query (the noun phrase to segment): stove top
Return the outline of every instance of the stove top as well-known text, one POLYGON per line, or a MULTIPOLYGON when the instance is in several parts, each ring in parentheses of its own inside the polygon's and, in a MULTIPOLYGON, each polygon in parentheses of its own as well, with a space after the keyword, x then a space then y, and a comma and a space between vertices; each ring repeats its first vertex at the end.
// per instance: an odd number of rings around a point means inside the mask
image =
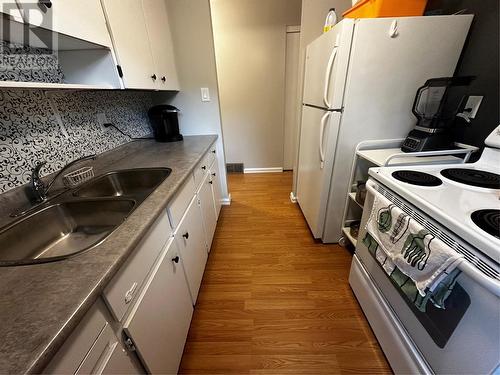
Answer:
POLYGON ((495 173, 485 171, 476 169, 462 168, 450 168, 440 171, 441 175, 453 181, 461 183, 472 186, 491 189, 500 189, 500 175, 495 173))
POLYGON ((369 169, 369 175, 387 188, 391 190, 430 218, 437 222, 468 243, 500 264, 500 238, 498 232, 500 205, 500 188, 497 183, 500 175, 500 149, 485 148, 479 162, 467 164, 448 164, 391 166, 369 169), (461 179, 464 175, 467 183, 463 183, 461 179))
POLYGON ((430 174, 417 171, 409 170, 398 170, 392 173, 392 177, 400 181, 408 183, 413 185, 424 186, 438 186, 442 184, 441 179, 437 177, 430 174))

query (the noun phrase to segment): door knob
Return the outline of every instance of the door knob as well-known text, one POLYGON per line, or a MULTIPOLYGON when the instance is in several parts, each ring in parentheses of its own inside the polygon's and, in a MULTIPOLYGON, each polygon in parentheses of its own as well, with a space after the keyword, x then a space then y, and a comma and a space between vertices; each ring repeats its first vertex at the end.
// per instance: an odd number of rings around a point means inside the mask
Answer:
POLYGON ((181 236, 184 237, 186 239, 190 238, 189 237, 189 233, 187 231, 186 233, 181 236))
POLYGON ((174 263, 178 263, 180 258, 178 257, 180 256, 174 256, 176 257, 172 258, 172 260, 174 263))
POLYGON ((154 74, 150 77, 154 80, 158 79, 157 78, 156 74, 154 74))

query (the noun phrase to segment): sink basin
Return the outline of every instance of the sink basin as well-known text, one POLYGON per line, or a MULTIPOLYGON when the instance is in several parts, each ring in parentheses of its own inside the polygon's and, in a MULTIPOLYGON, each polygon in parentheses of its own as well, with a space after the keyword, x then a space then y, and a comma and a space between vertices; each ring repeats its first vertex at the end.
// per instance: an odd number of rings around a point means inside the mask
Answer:
POLYGON ((115 199, 111 200, 81 200, 50 205, 0 230, 0 266, 23 265, 48 262, 63 259, 82 252, 91 248, 102 242, 114 229, 120 225, 134 208, 136 202, 131 199, 115 199))
POLYGON ((140 196, 149 195, 155 188, 169 176, 171 172, 171 168, 142 168, 140 169, 133 169, 114 171, 96 178, 84 184, 73 193, 76 197, 103 197, 140 196))

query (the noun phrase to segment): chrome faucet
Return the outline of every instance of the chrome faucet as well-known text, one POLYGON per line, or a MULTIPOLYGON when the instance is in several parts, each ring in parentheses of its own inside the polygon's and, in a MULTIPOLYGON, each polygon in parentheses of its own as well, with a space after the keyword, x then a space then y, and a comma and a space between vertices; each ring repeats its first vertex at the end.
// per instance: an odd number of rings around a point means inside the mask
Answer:
POLYGON ((74 160, 69 163, 62 168, 47 184, 43 182, 40 176, 40 171, 46 163, 45 161, 41 162, 37 162, 35 166, 32 170, 31 177, 31 189, 33 193, 34 197, 35 203, 41 203, 46 201, 48 192, 53 185, 56 180, 63 172, 77 163, 87 160, 93 160, 97 157, 94 153, 93 155, 88 155, 74 160))

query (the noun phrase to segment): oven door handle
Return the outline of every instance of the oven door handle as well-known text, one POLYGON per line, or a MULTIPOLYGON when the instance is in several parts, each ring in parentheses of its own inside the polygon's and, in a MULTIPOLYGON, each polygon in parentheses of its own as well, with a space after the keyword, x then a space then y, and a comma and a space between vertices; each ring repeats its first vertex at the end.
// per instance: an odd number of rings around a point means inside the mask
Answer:
MULTIPOLYGON (((463 261, 459 263, 458 267, 460 271, 461 271, 477 283, 495 295, 495 296, 500 297, 500 281, 499 281, 487 276, 466 259, 463 259, 463 261)), ((366 184, 367 191, 369 192, 374 196, 381 194, 378 190, 378 186, 376 184, 373 180, 369 179, 366 184)))

